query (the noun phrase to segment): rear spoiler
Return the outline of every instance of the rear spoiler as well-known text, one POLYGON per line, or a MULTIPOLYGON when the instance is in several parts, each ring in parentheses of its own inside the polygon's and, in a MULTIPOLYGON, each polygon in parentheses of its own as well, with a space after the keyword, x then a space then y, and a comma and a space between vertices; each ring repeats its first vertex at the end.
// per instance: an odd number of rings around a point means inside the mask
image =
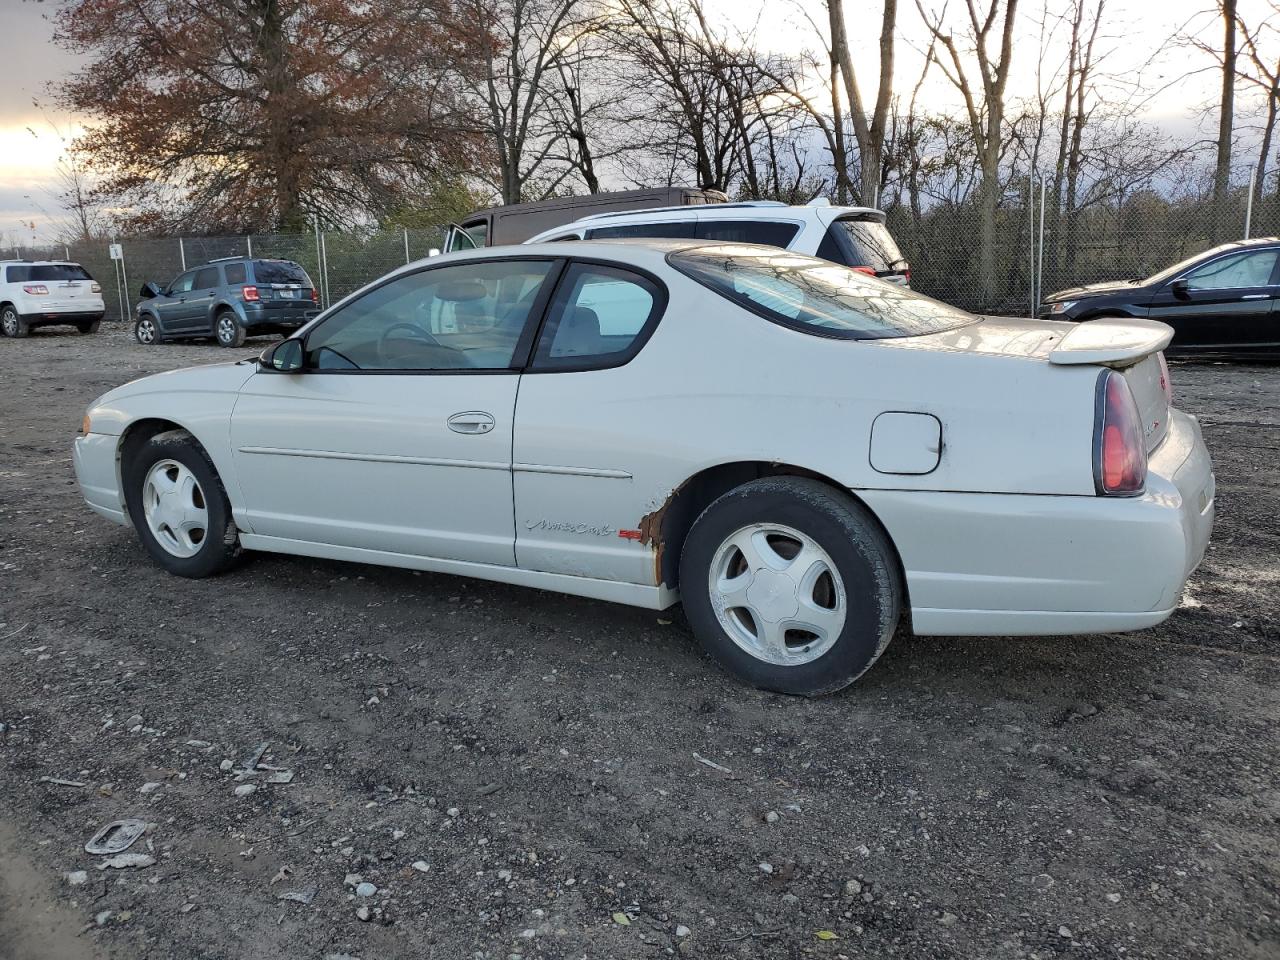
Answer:
POLYGON ((1166 324, 1151 320, 1120 318, 1102 318, 1079 323, 1064 336, 1048 355, 1049 363, 1064 365, 1077 365, 1092 364, 1121 368, 1135 364, 1147 356, 1166 348, 1172 339, 1174 330, 1166 324))

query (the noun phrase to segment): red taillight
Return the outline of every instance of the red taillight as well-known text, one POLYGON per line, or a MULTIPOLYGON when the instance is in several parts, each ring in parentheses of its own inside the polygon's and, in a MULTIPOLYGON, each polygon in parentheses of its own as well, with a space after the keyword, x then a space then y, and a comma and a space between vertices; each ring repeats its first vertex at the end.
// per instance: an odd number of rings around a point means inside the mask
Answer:
POLYGON ((260 300, 259 292, 257 287, 252 285, 242 287, 242 297, 244 301, 251 302, 255 302, 260 300))
POLYGON ((1094 461, 1095 483, 1098 493, 1104 495, 1131 495, 1141 492, 1145 483, 1147 464, 1145 444, 1139 410, 1125 378, 1116 371, 1107 370, 1100 376, 1097 394, 1097 418, 1094 461))
POLYGON ((24 285, 22 289, 27 295, 48 295, 48 288, 43 284, 33 284, 31 285, 24 285))
POLYGON ((911 272, 909 268, 903 269, 904 282, 909 285, 911 280, 911 272))
POLYGON ((872 268, 865 266, 855 266, 850 268, 855 272, 861 273, 869 276, 876 277, 876 271, 872 268))
POLYGON ((319 303, 318 289, 312 288, 310 292, 311 299, 313 303, 319 303))

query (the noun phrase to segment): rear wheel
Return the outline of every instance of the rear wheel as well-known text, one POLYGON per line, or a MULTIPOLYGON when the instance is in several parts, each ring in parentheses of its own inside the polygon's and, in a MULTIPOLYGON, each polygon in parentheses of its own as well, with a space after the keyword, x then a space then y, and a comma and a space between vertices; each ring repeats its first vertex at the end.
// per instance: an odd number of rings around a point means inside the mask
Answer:
POLYGON ((203 448, 184 429, 160 433, 146 442, 123 468, 126 504, 143 546, 162 568, 176 575, 197 578, 214 575, 229 568, 239 553, 239 540, 223 485, 203 448))
POLYGON ((156 344, 162 339, 157 321, 150 315, 143 314, 135 322, 133 331, 135 339, 138 343, 147 346, 156 344))
POLYGON ((900 618, 901 591, 894 550, 880 527, 853 498, 810 478, 778 477, 753 481, 724 494, 703 512, 690 531, 681 555, 680 586, 687 618, 705 651, 728 671, 756 686, 785 693, 813 696, 833 692, 853 682, 869 668, 888 645, 900 618))
POLYGON ((29 324, 18 313, 12 305, 5 305, 0 312, 0 331, 6 336, 14 338, 26 337, 29 333, 29 324))
POLYGON ((242 346, 246 338, 246 331, 239 323, 235 314, 228 310, 224 310, 215 317, 215 337, 220 346, 231 348, 242 346))
POLYGON ((100 327, 100 321, 78 322, 76 326, 80 334, 85 335, 93 334, 97 333, 100 327))

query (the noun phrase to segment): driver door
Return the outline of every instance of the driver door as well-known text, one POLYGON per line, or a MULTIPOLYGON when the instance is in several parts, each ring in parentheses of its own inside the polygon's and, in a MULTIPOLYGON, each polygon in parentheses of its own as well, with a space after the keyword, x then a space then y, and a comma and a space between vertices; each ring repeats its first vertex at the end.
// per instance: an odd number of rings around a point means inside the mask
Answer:
POLYGON ((291 374, 259 370, 243 385, 232 417, 231 436, 245 510, 238 519, 251 533, 297 544, 322 544, 402 555, 512 566, 515 558, 511 459, 516 391, 535 328, 559 266, 554 260, 513 258, 446 265, 395 276, 330 314, 305 335, 305 369, 291 374))

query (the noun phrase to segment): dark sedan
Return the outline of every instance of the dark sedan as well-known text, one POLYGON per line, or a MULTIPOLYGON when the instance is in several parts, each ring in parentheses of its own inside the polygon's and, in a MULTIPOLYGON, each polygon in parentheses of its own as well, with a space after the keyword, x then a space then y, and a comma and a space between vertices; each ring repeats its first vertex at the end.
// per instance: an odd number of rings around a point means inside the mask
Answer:
POLYGON ((1145 279, 1094 284, 1057 291, 1046 298, 1040 314, 1043 318, 1079 321, 1108 317, 1137 317, 1161 320, 1176 330, 1170 352, 1217 354, 1280 353, 1280 238, 1272 237, 1225 244, 1183 261, 1145 279))

